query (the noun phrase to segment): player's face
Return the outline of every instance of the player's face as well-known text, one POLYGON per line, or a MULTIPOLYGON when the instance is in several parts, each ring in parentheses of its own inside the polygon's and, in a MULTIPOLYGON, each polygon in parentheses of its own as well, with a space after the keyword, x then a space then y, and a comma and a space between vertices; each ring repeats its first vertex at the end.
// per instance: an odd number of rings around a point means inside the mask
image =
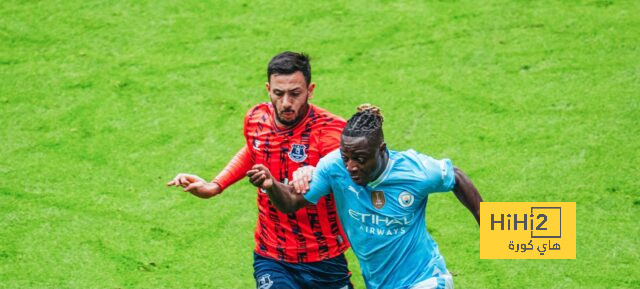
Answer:
POLYGON ((312 96, 315 85, 314 83, 307 85, 304 75, 299 70, 291 74, 286 75, 280 74, 272 74, 268 83, 266 83, 266 88, 269 94, 272 103, 275 109, 277 124, 286 127, 291 127, 297 124, 306 114, 308 110, 308 101, 312 96))
POLYGON ((384 168, 384 158, 386 150, 386 145, 383 141, 380 145, 375 143, 370 144, 365 136, 357 137, 342 136, 340 148, 343 162, 353 181, 357 184, 363 186, 372 181, 381 174, 384 168))

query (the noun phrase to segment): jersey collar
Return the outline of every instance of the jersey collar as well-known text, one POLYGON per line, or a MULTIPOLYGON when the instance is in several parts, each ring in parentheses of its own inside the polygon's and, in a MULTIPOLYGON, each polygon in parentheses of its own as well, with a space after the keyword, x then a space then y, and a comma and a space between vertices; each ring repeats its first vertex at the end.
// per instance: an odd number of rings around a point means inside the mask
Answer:
POLYGON ((389 160, 382 174, 375 180, 367 184, 370 188, 374 188, 378 186, 381 183, 388 177, 395 162, 395 159, 392 159, 389 149, 386 149, 386 152, 389 157, 389 160))

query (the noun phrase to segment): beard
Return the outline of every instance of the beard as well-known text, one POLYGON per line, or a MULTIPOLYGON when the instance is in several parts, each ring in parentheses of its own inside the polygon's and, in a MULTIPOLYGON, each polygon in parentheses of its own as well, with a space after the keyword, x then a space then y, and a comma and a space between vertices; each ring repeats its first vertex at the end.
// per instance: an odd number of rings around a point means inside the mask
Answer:
POLYGON ((308 111, 309 106, 308 103, 308 96, 309 98, 308 92, 305 98, 305 105, 301 106, 299 111, 288 110, 284 111, 279 111, 276 104, 272 102, 275 113, 275 116, 278 122, 283 125, 289 127, 293 126, 297 124, 304 118, 308 111), (297 113, 293 119, 291 120, 287 120, 281 117, 281 113, 285 113, 283 112, 290 112, 297 113))
MULTIPOLYGON (((297 114, 294 119, 290 120, 283 119, 280 115, 280 112, 274 106, 276 114, 276 118, 280 124, 284 125, 288 127, 292 126, 300 122, 304 116, 304 113, 300 112, 298 112, 298 116, 297 114)), ((292 112, 290 111, 285 111, 288 112, 292 112)))

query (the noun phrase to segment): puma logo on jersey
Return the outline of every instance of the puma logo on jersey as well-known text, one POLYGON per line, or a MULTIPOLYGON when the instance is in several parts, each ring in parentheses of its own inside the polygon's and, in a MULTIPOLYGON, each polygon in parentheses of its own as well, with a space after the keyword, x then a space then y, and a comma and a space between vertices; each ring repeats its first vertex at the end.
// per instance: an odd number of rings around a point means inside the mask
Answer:
POLYGON ((348 190, 352 191, 356 196, 358 199, 359 197, 359 191, 354 188, 353 186, 349 185, 348 188, 348 190))

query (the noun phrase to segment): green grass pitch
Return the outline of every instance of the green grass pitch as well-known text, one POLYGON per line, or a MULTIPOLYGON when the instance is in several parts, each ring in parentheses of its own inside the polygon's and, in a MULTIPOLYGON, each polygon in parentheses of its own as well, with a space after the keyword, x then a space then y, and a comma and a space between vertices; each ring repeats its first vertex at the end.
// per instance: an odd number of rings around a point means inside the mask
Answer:
MULTIPOLYGON (((292 3, 282 1, 5 1, 0 2, 0 288, 252 288, 253 231, 256 218, 255 190, 244 180, 216 198, 205 201, 163 185, 179 172, 189 172, 212 178, 243 143, 242 120, 247 108, 267 100, 264 88, 267 61, 282 50, 306 51, 312 56, 313 80, 318 83, 313 103, 348 118, 358 104, 370 102, 383 108, 386 139, 392 150, 415 149, 438 158, 449 157, 472 178, 486 201, 577 201, 577 260, 479 260, 479 231, 471 215, 451 193, 431 197, 427 211, 429 231, 440 246, 457 288, 640 288, 640 1, 605 0, 585 1, 318 1, 292 3)), ((356 288, 364 288, 355 256, 348 254, 356 288)))

